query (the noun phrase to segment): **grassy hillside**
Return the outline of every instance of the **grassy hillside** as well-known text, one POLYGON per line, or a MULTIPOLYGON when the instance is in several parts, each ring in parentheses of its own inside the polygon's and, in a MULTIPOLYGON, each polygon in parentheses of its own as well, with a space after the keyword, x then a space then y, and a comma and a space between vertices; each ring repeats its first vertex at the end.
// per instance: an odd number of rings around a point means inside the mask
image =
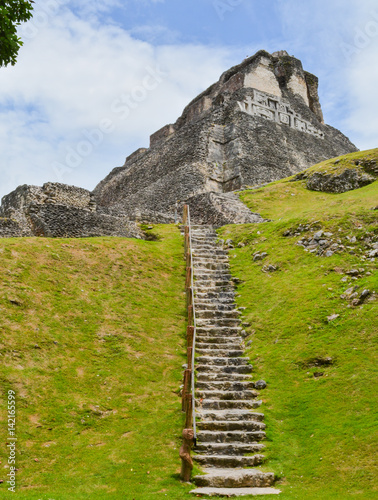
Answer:
MULTIPOLYGON (((1 313, 0 338, 0 390, 0 480, 6 481, 7 462, 6 394, 9 388, 15 390, 17 407, 17 498, 62 500, 104 498, 114 499, 185 498, 188 489, 177 481, 180 463, 178 453, 183 423, 178 392, 181 381, 181 366, 184 361, 185 314, 183 289, 184 271, 181 236, 175 226, 157 227, 161 241, 142 241, 112 238, 72 239, 6 239, 0 241, 0 309, 1 313)), ((0 498, 15 498, 4 481, 0 486, 0 498)))
POLYGON ((363 499, 378 498, 376 469, 378 442, 377 415, 377 371, 378 295, 377 258, 371 260, 372 243, 378 242, 378 212, 370 209, 378 203, 378 182, 358 190, 342 194, 328 194, 308 191, 302 182, 281 181, 256 190, 243 193, 242 198, 250 208, 273 220, 258 226, 228 226, 220 230, 220 237, 233 239, 236 247, 231 253, 232 272, 243 281, 238 290, 238 305, 245 307, 245 321, 250 323, 248 340, 253 342, 247 350, 255 369, 255 379, 264 378, 269 387, 262 393, 266 417, 268 441, 266 470, 273 470, 281 479, 282 499, 306 499, 320 500, 354 498, 363 499), (337 242, 337 251, 328 257, 317 249, 312 253, 296 243, 304 237, 308 240, 319 230, 333 234, 322 238, 337 242), (364 289, 371 291, 366 299, 357 304, 364 289), (267 253, 263 260, 254 260, 257 254, 267 253))
MULTIPOLYGON (((154 231, 159 241, 143 241, 113 238, 69 239, 4 239, 0 241, 0 443, 0 498, 15 498, 6 489, 7 459, 6 394, 9 389, 16 391, 17 415, 17 499, 107 499, 144 500, 189 498, 190 487, 177 481, 180 464, 178 453, 183 423, 178 394, 185 351, 184 268, 182 238, 175 226, 157 226, 154 231)), ((269 382, 262 395, 267 426, 267 462, 262 468, 277 473, 283 500, 373 499, 378 496, 374 465, 377 447, 377 372, 376 343, 378 308, 377 256, 374 261, 369 255, 378 239, 378 201, 378 182, 357 190, 338 195, 307 191, 303 181, 291 182, 286 180, 240 194, 246 205, 272 221, 258 225, 228 226, 219 230, 220 237, 233 239, 236 248, 230 252, 232 272, 243 281, 238 288, 238 305, 245 307, 245 321, 250 323, 248 352, 254 366, 255 378, 269 382), (321 230, 333 253, 327 258, 321 246, 308 245, 321 230)))

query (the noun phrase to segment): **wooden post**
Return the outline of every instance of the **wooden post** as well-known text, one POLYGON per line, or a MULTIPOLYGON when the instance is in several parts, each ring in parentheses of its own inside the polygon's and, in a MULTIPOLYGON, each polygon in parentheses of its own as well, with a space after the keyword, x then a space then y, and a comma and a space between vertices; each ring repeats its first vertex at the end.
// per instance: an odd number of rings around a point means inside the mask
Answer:
POLYGON ((193 369, 192 362, 192 351, 193 351, 192 347, 188 347, 187 350, 187 359, 188 369, 192 370, 193 369))
POLYGON ((192 326, 188 326, 187 329, 187 347, 193 347, 193 341, 194 331, 194 327, 192 326))
POLYGON ((191 254, 189 250, 186 255, 186 261, 187 267, 191 267, 191 254))
POLYGON ((191 267, 187 267, 186 270, 186 288, 190 288, 191 284, 191 275, 192 271, 191 267))
POLYGON ((187 396, 190 391, 191 377, 191 369, 187 368, 184 372, 184 385, 182 393, 182 411, 186 412, 187 396))
MULTIPOLYGON (((189 233, 187 232, 185 232, 185 255, 186 257, 189 253, 190 255, 190 242, 189 233)), ((189 228, 184 228, 187 229, 189 228)))
POLYGON ((185 428, 192 428, 193 426, 193 413, 192 411, 193 407, 193 403, 192 394, 188 394, 187 397, 186 411, 186 415, 185 428))
POLYGON ((188 205, 184 205, 183 210, 183 225, 186 225, 188 220, 188 205))
POLYGON ((182 480, 185 482, 189 482, 191 477, 191 473, 193 468, 193 462, 190 455, 191 449, 193 445, 194 437, 194 433, 193 429, 187 429, 189 428, 183 430, 183 442, 181 447, 179 453, 182 463, 181 471, 180 475, 182 480))
POLYGON ((188 307, 188 324, 191 325, 192 325, 193 319, 193 307, 194 306, 190 305, 188 307))

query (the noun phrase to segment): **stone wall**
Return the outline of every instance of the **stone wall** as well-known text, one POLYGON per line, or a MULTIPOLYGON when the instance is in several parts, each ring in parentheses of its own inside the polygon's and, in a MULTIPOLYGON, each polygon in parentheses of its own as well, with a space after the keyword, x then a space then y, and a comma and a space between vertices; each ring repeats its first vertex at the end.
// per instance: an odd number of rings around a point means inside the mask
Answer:
POLYGON ((57 205, 33 205, 29 207, 29 214, 33 233, 35 236, 56 237, 83 237, 110 236, 142 238, 143 236, 137 225, 126 218, 86 210, 71 206, 57 205))
POLYGON ((10 237, 15 237, 26 236, 23 232, 21 227, 19 223, 15 220, 8 218, 0 218, 0 236, 1 238, 10 237))
POLYGON ((2 199, 2 204, 0 208, 0 237, 31 236, 66 237, 118 236, 140 238, 144 236, 136 224, 123 214, 111 214, 98 210, 91 191, 58 183, 46 183, 42 187, 22 185, 2 199))

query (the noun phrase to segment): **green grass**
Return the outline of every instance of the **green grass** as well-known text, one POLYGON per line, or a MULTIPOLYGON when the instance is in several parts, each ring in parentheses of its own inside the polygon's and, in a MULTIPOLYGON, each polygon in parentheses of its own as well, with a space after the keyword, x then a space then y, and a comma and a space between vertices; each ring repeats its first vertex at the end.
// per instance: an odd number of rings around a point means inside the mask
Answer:
POLYGON ((238 286, 238 305, 245 307, 245 320, 251 325, 247 330, 252 344, 248 350, 256 380, 264 378, 269 386, 261 393, 264 403, 261 409, 265 414, 267 427, 267 461, 262 469, 275 472, 280 479, 277 485, 283 492, 280 498, 321 500, 353 498, 370 500, 378 497, 377 472, 378 427, 377 422, 377 338, 378 296, 377 261, 366 260, 366 237, 378 242, 378 212, 369 209, 378 203, 378 182, 355 191, 336 195, 312 192, 305 189, 302 182, 280 181, 255 191, 243 193, 241 198, 251 207, 274 221, 258 225, 228 226, 219 230, 220 236, 246 245, 231 251, 231 271, 244 282, 238 286), (328 258, 311 254, 296 244, 299 238, 320 229, 331 232, 349 248, 328 258), (340 297, 350 286, 358 286, 359 293, 366 288, 375 293, 364 304, 354 307, 340 297), (332 357, 332 365, 315 367, 314 359, 332 357), (309 230, 294 236, 295 229, 308 223, 314 224, 309 230), (255 252, 267 252, 268 256, 262 261, 252 261, 255 252), (344 273, 354 268, 361 269, 356 280, 344 273), (263 272, 269 264, 279 267, 277 271, 263 272), (326 319, 333 314, 339 314, 338 318, 330 322, 326 319), (357 242, 351 244, 348 239, 354 236, 357 242), (292 236, 283 236, 288 230, 292 236), (318 378, 313 373, 323 373, 318 378))
MULTIPOLYGON (((1 389, 0 412, 0 479, 6 480, 7 462, 6 394, 9 388, 16 390, 17 414, 17 498, 62 500, 69 499, 106 498, 113 499, 186 498, 189 487, 178 482, 180 462, 178 454, 183 423, 179 391, 184 353, 185 313, 183 248, 180 233, 175 226, 156 227, 159 241, 141 241, 116 238, 66 239, 3 239, 0 243, 0 310, 2 319, 0 329, 1 389)), ((0 487, 0 498, 13 498, 5 481, 0 487)))
MULTIPOLYGON (((316 220, 318 213, 323 213, 325 206, 327 217, 349 214, 352 215, 361 209, 367 209, 377 206, 378 201, 376 181, 364 188, 340 194, 310 191, 305 186, 305 181, 299 181, 293 182, 293 177, 272 183, 260 189, 245 191, 241 194, 241 199, 252 211, 260 213, 263 217, 276 220, 285 220, 297 218, 304 218, 316 220)), ((359 158, 378 158, 378 150, 372 150, 373 154, 366 154, 372 151, 354 153, 341 158, 342 165, 351 163, 359 158)), ((304 172, 321 171, 336 159, 332 159, 310 168, 304 172)))
POLYGON ((371 161, 377 162, 378 158, 378 148, 370 150, 360 151, 344 155, 321 162, 309 168, 305 171, 306 175, 311 176, 314 172, 321 173, 334 174, 338 175, 345 170, 351 168, 359 170, 362 172, 371 172, 371 167, 368 166, 371 161))

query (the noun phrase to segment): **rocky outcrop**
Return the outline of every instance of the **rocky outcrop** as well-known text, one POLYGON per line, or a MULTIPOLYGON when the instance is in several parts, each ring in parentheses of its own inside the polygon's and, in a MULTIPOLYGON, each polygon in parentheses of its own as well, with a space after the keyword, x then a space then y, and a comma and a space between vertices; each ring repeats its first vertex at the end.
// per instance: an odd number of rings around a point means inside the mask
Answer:
POLYGON ((188 199, 186 203, 191 207, 191 219, 196 224, 202 224, 207 223, 216 226, 222 226, 228 224, 241 224, 258 223, 266 221, 260 215, 252 212, 241 202, 237 194, 231 192, 222 194, 211 192, 198 195, 188 199))
POLYGON ((356 169, 347 169, 339 174, 334 175, 332 174, 327 174, 319 172, 312 174, 306 183, 306 187, 311 190, 335 193, 341 193, 360 188, 375 181, 376 177, 362 172, 356 169))
POLYGON ((333 193, 342 193, 347 191, 354 190, 375 182, 378 178, 378 150, 370 150, 357 155, 347 156, 316 165, 306 171, 300 173, 293 178, 293 180, 305 180, 307 188, 311 190, 333 193))
POLYGON ((71 237, 116 236, 140 238, 144 236, 139 227, 125 216, 117 216, 98 210, 92 194, 84 189, 57 183, 47 183, 40 187, 23 185, 2 199, 2 204, 0 208, 0 236, 5 237, 26 236, 71 237))

